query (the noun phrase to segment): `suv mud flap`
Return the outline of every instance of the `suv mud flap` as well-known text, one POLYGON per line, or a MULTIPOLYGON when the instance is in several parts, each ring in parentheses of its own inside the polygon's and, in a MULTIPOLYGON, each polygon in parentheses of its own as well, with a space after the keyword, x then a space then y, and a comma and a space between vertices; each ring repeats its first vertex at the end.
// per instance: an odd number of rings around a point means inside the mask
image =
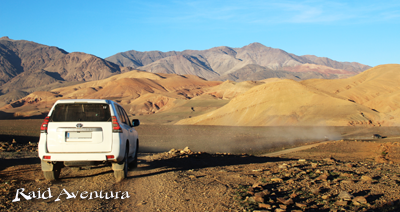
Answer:
MULTIPOLYGON (((118 163, 112 163, 112 168, 114 171, 117 170, 123 170, 124 168, 124 163, 122 162, 118 163)), ((135 161, 135 158, 131 157, 129 157, 128 160, 128 164, 130 164, 135 161)))
POLYGON ((120 163, 112 163, 112 168, 114 171, 119 170, 124 170, 124 168, 125 164, 122 162, 120 163))
POLYGON ((57 162, 53 162, 49 161, 49 162, 41 160, 41 165, 42 171, 52 171, 63 168, 63 163, 57 162))

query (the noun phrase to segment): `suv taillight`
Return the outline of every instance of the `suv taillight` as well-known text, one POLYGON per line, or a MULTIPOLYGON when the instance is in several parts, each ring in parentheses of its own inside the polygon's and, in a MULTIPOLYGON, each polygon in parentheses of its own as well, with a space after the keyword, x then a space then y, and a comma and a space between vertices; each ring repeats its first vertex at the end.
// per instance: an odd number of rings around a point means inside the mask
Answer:
POLYGON ((117 116, 112 116, 112 122, 113 132, 117 133, 121 133, 122 132, 122 128, 120 126, 116 117, 117 116))
POLYGON ((44 121, 41 126, 41 133, 47 133, 48 126, 49 120, 50 117, 46 117, 44 120, 44 121))

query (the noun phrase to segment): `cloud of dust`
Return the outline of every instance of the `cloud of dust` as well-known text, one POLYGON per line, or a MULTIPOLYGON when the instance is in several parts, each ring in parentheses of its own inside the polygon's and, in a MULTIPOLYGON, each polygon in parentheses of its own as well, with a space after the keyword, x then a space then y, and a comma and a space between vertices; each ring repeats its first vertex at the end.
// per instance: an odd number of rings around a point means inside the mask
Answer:
POLYGON ((218 153, 261 153, 270 151, 272 148, 277 149, 294 145, 299 145, 310 142, 332 140, 338 140, 342 139, 340 131, 337 127, 251 127, 225 126, 207 126, 185 125, 165 125, 160 127, 165 129, 156 130, 158 129, 149 130, 149 135, 140 134, 143 150, 154 152, 159 152, 168 151, 171 149, 181 149, 188 147, 193 151, 199 152, 218 153))
POLYGON ((235 153, 258 153, 267 152, 272 149, 276 150, 295 145, 301 145, 305 143, 320 141, 338 140, 342 139, 341 134, 336 127, 293 127, 283 126, 281 127, 241 127, 242 129, 236 131, 234 136, 228 137, 223 141, 222 141, 219 146, 211 149, 218 149, 218 151, 228 152, 235 153))

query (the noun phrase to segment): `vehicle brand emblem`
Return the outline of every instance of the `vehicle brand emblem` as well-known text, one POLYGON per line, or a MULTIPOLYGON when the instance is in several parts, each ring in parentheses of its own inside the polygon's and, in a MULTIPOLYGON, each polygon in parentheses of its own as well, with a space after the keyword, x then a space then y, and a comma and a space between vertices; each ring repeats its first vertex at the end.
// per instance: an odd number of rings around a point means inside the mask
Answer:
POLYGON ((80 123, 79 123, 75 126, 78 128, 82 128, 84 126, 80 123))

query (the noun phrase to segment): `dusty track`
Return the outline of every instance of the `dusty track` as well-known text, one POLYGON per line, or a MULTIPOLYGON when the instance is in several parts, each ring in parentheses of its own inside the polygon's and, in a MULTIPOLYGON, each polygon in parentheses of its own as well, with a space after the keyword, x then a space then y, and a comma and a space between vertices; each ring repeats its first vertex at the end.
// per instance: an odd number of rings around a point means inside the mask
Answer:
MULTIPOLYGON (((396 180, 400 175, 397 171, 400 160, 396 135, 398 128, 335 128, 337 133, 347 140, 353 136, 358 139, 362 137, 370 138, 371 133, 378 133, 390 137, 372 141, 332 141, 309 145, 295 149, 286 149, 282 152, 272 153, 267 156, 254 156, 238 153, 242 151, 256 152, 261 150, 258 141, 267 140, 278 141, 283 132, 310 133, 303 128, 290 129, 262 128, 196 127, 178 128, 174 126, 144 125, 138 128, 142 148, 139 157, 139 168, 129 171, 127 180, 116 184, 111 168, 107 166, 92 167, 81 170, 66 168, 62 170, 60 182, 49 182, 44 179, 35 152, 2 152, 0 174, 2 188, 0 201, 2 206, 12 211, 81 211, 85 210, 96 211, 118 210, 127 211, 241 211, 245 208, 254 208, 238 196, 238 190, 263 181, 267 189, 275 189, 276 195, 284 197, 291 192, 296 192, 300 190, 286 190, 289 182, 296 175, 288 175, 277 167, 286 164, 297 167, 305 171, 313 169, 310 162, 304 165, 298 164, 298 159, 305 158, 309 161, 321 161, 330 156, 342 161, 333 166, 320 162, 325 169, 337 169, 344 173, 352 173, 356 182, 362 173, 384 179, 388 169, 394 181, 376 180, 377 188, 387 188, 384 186, 396 186, 396 180), (19 202, 13 202, 18 188, 25 188, 25 192, 51 190, 53 198, 48 199, 40 199, 26 200, 22 198, 19 202), (115 193, 120 191, 119 198, 81 198, 79 194, 85 191, 89 192, 115 193), (388 151, 387 158, 394 163, 390 167, 374 165, 374 157, 379 155, 383 151, 388 151), (236 154, 223 153, 217 154, 212 152, 223 151, 224 145, 237 144, 247 140, 246 145, 239 146, 236 154), (186 146, 193 146, 194 152, 186 152, 182 154, 178 152, 163 152, 172 148, 182 148, 186 146), (68 199, 65 193, 60 196, 60 201, 55 201, 64 190, 70 193, 79 192, 77 197, 68 199), (284 184, 268 183, 272 177, 282 178, 284 184), (209 153, 200 152, 202 148, 211 148, 209 153), (121 199, 122 192, 129 194, 129 198, 121 199), (347 168, 347 163, 354 164, 352 169, 347 168), (366 163, 370 164, 365 169, 362 164, 366 163), (153 133, 158 132, 158 136, 153 133)), ((392 193, 383 193, 379 190, 372 190, 366 193, 370 196, 369 203, 374 211, 379 211, 382 204, 389 201, 396 205, 399 197, 392 193)), ((22 148, 37 137, 30 132, 30 128, 26 127, 23 135, 15 126, 9 136, 2 136, 10 144, 13 137, 22 148)), ((285 145, 267 145, 262 148, 273 147, 274 151, 293 146, 293 140, 285 145)), ((307 179, 296 179, 295 184, 300 188, 307 187, 307 179)), ((338 197, 334 185, 328 191, 333 199, 338 197)), ((354 183, 353 189, 363 191, 360 185, 354 183)), ((307 207, 314 207, 312 200, 307 207)), ((299 202, 306 199, 294 199, 299 202)), ((280 203, 273 203, 277 208, 280 203)), ((14 125, 11 121, 7 125, 14 125)), ((289 208, 296 209, 295 205, 289 208)), ((351 188, 347 186, 341 189, 351 188)), ((3 131, 3 135, 8 133, 3 131)))
POLYGON ((312 148, 318 147, 319 145, 324 144, 328 141, 323 141, 325 142, 322 142, 311 144, 306 145, 298 147, 296 147, 288 149, 275 152, 270 153, 262 154, 262 156, 269 157, 276 157, 282 155, 290 154, 291 153, 300 151, 305 150, 312 148))

